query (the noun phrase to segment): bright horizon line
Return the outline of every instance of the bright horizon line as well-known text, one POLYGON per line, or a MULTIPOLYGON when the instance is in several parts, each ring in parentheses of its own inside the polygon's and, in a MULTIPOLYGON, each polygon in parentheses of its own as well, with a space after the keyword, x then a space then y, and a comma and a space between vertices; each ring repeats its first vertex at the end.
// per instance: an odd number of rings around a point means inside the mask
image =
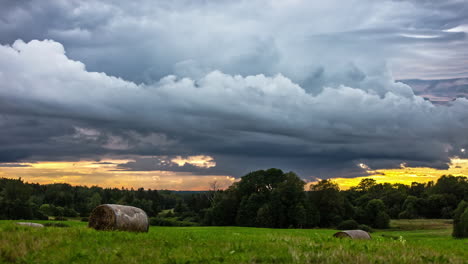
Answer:
MULTIPOLYGON (((213 182, 217 182, 219 189, 225 189, 241 179, 226 175, 197 175, 190 172, 158 171, 139 171, 123 170, 119 165, 128 163, 129 159, 106 159, 97 164, 95 160, 83 161, 33 162, 9 163, 0 168, 0 177, 7 178, 20 178, 27 182, 43 184, 65 183, 74 186, 85 186, 89 187, 96 186, 103 188, 116 188, 137 189, 141 188, 155 190, 192 191, 208 191, 213 182)), ((357 185, 362 179, 369 178, 375 179, 377 183, 397 183, 409 185, 413 182, 425 183, 439 179, 443 175, 468 176, 468 159, 452 158, 449 168, 444 170, 424 167, 407 167, 403 163, 400 168, 374 170, 364 163, 357 164, 363 171, 362 175, 350 178, 338 177, 329 178, 337 183, 341 189, 345 190, 357 185)), ((206 168, 208 166, 216 166, 215 163, 203 156, 199 156, 199 160, 193 159, 186 159, 182 161, 206 168)), ((310 175, 304 177, 298 176, 306 182, 306 189, 323 178, 310 175)))

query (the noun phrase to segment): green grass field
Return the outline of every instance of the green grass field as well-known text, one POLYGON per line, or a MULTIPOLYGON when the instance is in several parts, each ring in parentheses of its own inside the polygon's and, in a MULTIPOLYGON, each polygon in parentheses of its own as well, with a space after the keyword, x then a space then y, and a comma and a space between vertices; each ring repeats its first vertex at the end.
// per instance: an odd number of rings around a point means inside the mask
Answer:
MULTIPOLYGON (((62 222, 70 227, 56 227, 34 228, 15 225, 15 221, 0 221, 0 262, 5 263, 176 263, 468 263, 468 239, 456 240, 451 237, 451 224, 445 220, 392 220, 392 230, 372 233, 373 240, 363 241, 333 238, 332 234, 337 231, 326 229, 276 229, 229 227, 150 227, 149 233, 110 232, 92 230, 86 227, 86 223, 75 221, 62 222)), ((41 223, 54 221, 33 221, 41 223)))

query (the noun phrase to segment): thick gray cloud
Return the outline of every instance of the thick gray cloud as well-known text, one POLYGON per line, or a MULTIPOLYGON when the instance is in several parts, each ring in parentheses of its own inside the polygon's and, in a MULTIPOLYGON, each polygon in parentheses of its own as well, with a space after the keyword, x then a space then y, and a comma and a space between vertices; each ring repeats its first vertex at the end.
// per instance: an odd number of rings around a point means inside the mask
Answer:
POLYGON ((375 67, 368 62, 390 62, 392 69, 400 79, 466 77, 468 55, 466 38, 468 5, 465 1, 378 1, 368 0, 338 1, 280 1, 266 0, 244 1, 139 1, 135 4, 131 1, 78 0, 68 1, 53 0, 45 1, 29 1, 3 0, 0 16, 0 43, 11 44, 16 40, 53 39, 65 45, 70 58, 84 62, 91 71, 104 72, 136 82, 152 83, 169 74, 197 77, 213 70, 242 75, 262 74, 273 75, 279 73, 304 86, 321 70, 333 73, 337 64, 355 63, 362 67, 375 67))
MULTIPOLYGON (((101 73, 87 71, 83 63, 69 59, 60 43, 52 41, 16 41, 13 46, 0 46, 0 101, 0 112, 22 116, 15 124, 3 121, 3 126, 17 129, 38 127, 32 134, 39 133, 38 146, 49 145, 42 151, 30 141, 36 138, 27 136, 2 146, 2 154, 14 149, 22 154, 12 159, 21 159, 37 156, 56 157, 114 155, 208 155, 214 157, 217 166, 210 169, 186 165, 173 171, 192 171, 202 174, 226 174, 238 176, 247 171, 261 167, 278 167, 294 170, 308 176, 350 176, 360 172, 355 166, 360 162, 372 164, 374 168, 399 166, 403 161, 410 165, 423 165, 441 168, 446 167, 450 157, 468 146, 468 100, 459 97, 448 106, 436 106, 413 93, 409 86, 394 81, 390 73, 382 67, 365 71, 352 64, 341 66, 334 75, 326 76, 320 89, 306 89, 282 75, 266 76, 262 75, 234 76, 216 70, 197 79, 183 78, 171 75, 151 84, 138 84, 101 73), (35 116, 58 126, 41 128, 40 123, 27 123, 26 116, 35 116)), ((139 160, 122 166, 130 170, 149 169, 147 161, 139 160)), ((175 165, 158 166, 155 159, 154 169, 167 169, 175 165)))
POLYGON ((402 164, 444 168, 452 155, 464 156, 459 150, 468 146, 467 99, 461 98, 443 106, 436 106, 413 93, 429 98, 464 97, 462 79, 422 87, 417 81, 407 81, 414 89, 393 79, 466 77, 468 73, 467 1, 379 1, 365 0, 316 2, 295 0, 287 1, 258 0, 254 1, 83 1, 79 0, 21 1, 2 0, 0 13, 0 97, 0 161, 77 159, 130 154, 136 161, 121 165, 121 169, 189 171, 200 174, 227 174, 237 176, 257 168, 276 167, 296 171, 302 175, 323 177, 356 175, 364 172, 355 165, 363 161, 374 169, 396 167, 402 164), (208 155, 214 157, 217 167, 208 168, 159 162, 179 155, 208 155))

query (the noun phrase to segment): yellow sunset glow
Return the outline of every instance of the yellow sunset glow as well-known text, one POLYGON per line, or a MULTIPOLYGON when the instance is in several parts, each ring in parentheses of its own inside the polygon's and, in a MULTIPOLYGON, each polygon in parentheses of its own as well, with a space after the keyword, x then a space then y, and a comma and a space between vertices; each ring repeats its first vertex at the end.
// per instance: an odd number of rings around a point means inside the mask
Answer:
MULTIPOLYGON (((73 185, 97 185, 103 187, 130 188, 161 189, 184 190, 207 190, 212 182, 216 181, 220 188, 226 188, 236 181, 234 177, 219 175, 196 175, 186 172, 156 171, 135 171, 123 170, 119 168, 119 164, 125 164, 134 160, 116 159, 109 159, 98 162, 94 161, 82 161, 70 162, 66 161, 54 162, 22 163, 11 163, 4 167, 0 167, 0 177, 12 178, 16 178, 20 177, 28 182, 45 184, 54 183, 67 183, 73 185)), ((199 161, 192 157, 188 157, 189 161, 198 164, 206 164, 207 160, 199 161)))
POLYGON ((374 179, 379 183, 400 183, 409 185, 413 182, 419 182, 419 183, 431 181, 435 181, 443 175, 466 176, 468 175, 468 159, 453 158, 449 168, 445 170, 441 170, 424 167, 405 167, 403 163, 400 169, 393 169, 371 170, 366 164, 360 164, 358 165, 372 175, 362 177, 350 178, 333 178, 333 181, 339 184, 341 189, 348 189, 353 186, 356 186, 363 178, 370 178, 374 179))
POLYGON ((180 166, 184 166, 186 163, 195 166, 204 168, 208 168, 215 167, 216 163, 213 159, 213 158, 209 156, 200 155, 198 156, 191 156, 184 158, 180 157, 182 156, 177 156, 177 157, 171 160, 171 162, 178 164, 180 166))
MULTIPOLYGON (((210 183, 216 181, 220 188, 226 188, 239 179, 224 175, 197 175, 187 172, 159 171, 138 171, 122 170, 119 165, 134 161, 130 159, 105 159, 98 161, 77 161, 73 162, 63 161, 48 161, 33 163, 9 163, 0 168, 0 177, 13 178, 20 177, 28 182, 45 184, 54 183, 68 183, 72 185, 97 185, 103 187, 115 187, 155 189, 190 190, 206 190, 210 188, 210 183)), ((357 165, 372 175, 353 178, 333 178, 332 180, 339 184, 340 188, 344 190, 356 185, 364 178, 373 178, 379 183, 397 183, 410 184, 414 182, 421 182, 436 181, 440 176, 450 174, 456 176, 468 176, 468 159, 453 158, 449 169, 442 170, 420 167, 405 167, 403 163, 401 168, 393 169, 372 170, 368 165, 362 163, 357 165)), ((214 160, 207 156, 192 156, 184 158, 178 156, 171 161, 181 166, 187 163, 200 167, 208 168, 215 166, 214 160)), ((309 182, 307 187, 315 182, 309 182)))

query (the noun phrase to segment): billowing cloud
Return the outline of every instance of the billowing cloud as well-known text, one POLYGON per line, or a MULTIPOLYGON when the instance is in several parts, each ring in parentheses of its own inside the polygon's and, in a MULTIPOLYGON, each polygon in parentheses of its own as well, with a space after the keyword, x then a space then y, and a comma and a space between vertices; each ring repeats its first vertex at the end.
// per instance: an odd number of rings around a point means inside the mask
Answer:
POLYGON ((361 0, 295 1, 259 0, 247 1, 156 1, 146 0, 135 3, 123 0, 113 1, 97 0, 47 1, 25 1, 7 0, 2 2, 0 13, 0 43, 11 44, 16 40, 53 39, 65 45, 70 58, 84 62, 91 71, 103 72, 139 83, 143 82, 150 83, 170 74, 196 78, 216 69, 231 75, 282 74, 304 87, 309 81, 321 77, 320 73, 331 74, 336 70, 332 65, 354 62, 362 66, 374 62, 389 61, 392 69, 398 79, 421 78, 445 78, 466 77, 468 56, 466 34, 468 3, 458 0, 436 1, 361 0))
POLYGON ((241 1, 126 1, 82 0, 58 1, 5 0, 0 11, 0 162, 4 162, 2 170, 36 161, 100 161, 105 156, 127 160, 115 166, 116 170, 137 173, 148 171, 173 171, 194 178, 198 175, 222 175, 239 176, 251 170, 272 167, 295 171, 305 177, 347 177, 372 173, 382 168, 400 168, 400 164, 446 169, 452 157, 466 158, 468 118, 468 107, 466 85, 468 54, 468 3, 459 0, 437 1, 362 0, 342 1, 285 1, 263 0, 241 1), (454 78, 449 80, 413 80, 454 78), (444 103, 436 105, 424 99, 444 103), (398 82, 393 79, 413 79, 398 82))
MULTIPOLYGON (((35 40, 27 43, 20 41, 0 47, 0 112, 6 115, 0 126, 6 127, 16 121, 15 129, 26 128, 19 131, 2 131, 2 140, 8 143, 0 147, 0 156, 4 162, 42 156, 48 157, 114 155, 196 156, 201 155, 212 157, 217 166, 197 166, 187 158, 185 163, 180 165, 212 172, 208 174, 240 176, 244 172, 261 167, 278 167, 297 171, 305 176, 329 177, 338 174, 348 176, 356 172, 363 173, 358 163, 366 164, 374 169, 400 166, 402 162, 412 165, 445 168, 453 155, 464 155, 458 150, 468 147, 468 100, 460 97, 447 106, 436 106, 413 93, 411 87, 395 81, 389 71, 382 67, 362 69, 353 64, 345 64, 336 69, 336 74, 328 75, 311 87, 303 87, 284 75, 231 75, 215 70, 194 78, 170 75, 152 83, 139 84, 102 73, 88 71, 83 63, 69 59, 60 43, 51 40, 39 41, 35 40), (49 131, 49 126, 41 127, 41 121, 47 119, 61 129, 49 131), (33 126, 35 137, 26 136, 21 139, 21 133, 30 133, 33 126), (38 121, 29 123, 25 120, 33 115, 38 121), (41 149, 45 145, 54 150, 41 149), (19 135, 17 140, 8 140, 19 135)), ((136 166, 130 166, 129 170, 137 170, 136 166)))

